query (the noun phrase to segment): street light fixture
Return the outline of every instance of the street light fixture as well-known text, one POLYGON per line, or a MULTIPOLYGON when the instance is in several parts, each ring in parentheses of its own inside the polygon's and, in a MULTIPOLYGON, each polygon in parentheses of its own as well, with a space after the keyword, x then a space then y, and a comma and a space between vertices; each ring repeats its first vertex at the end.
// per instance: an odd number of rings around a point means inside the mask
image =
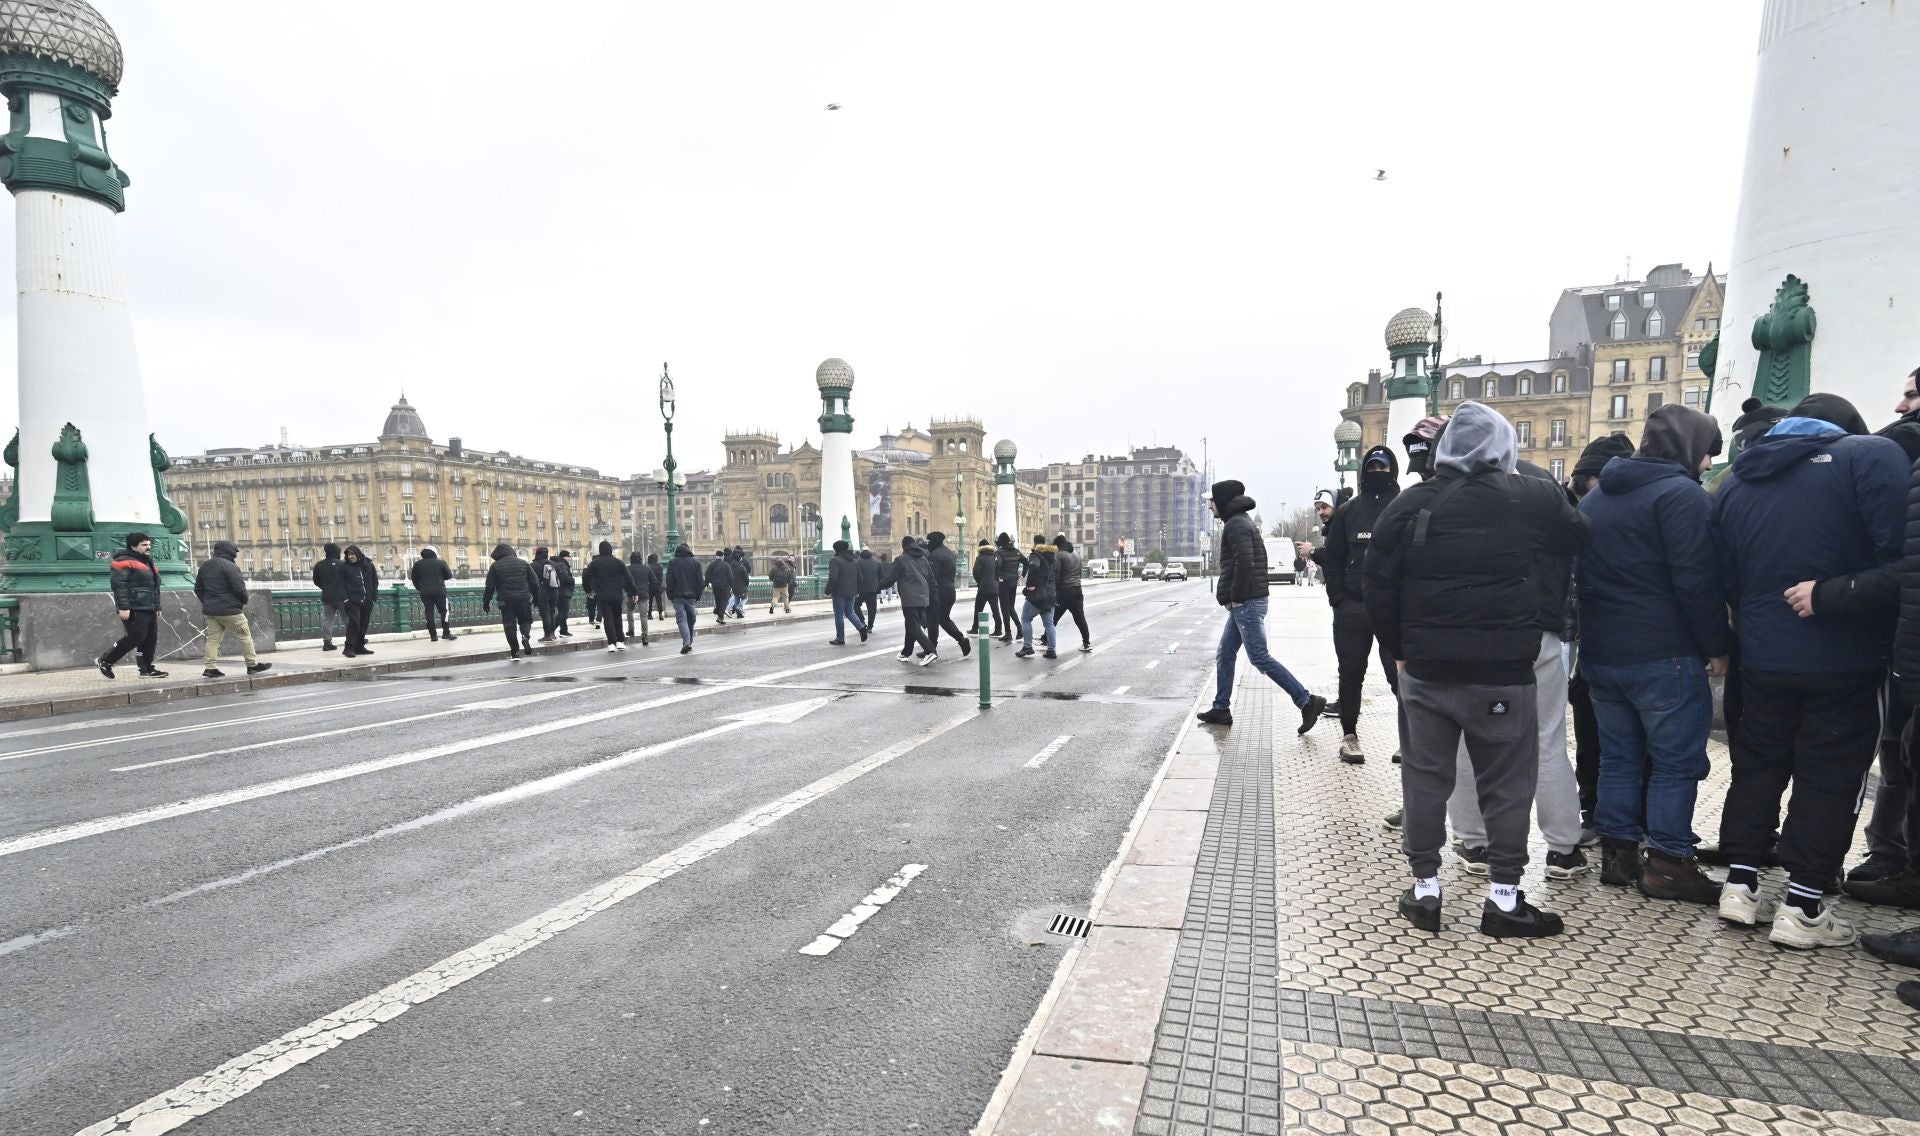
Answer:
POLYGON ((685 485, 685 476, 677 472, 677 463, 673 455, 671 443, 674 417, 676 410, 676 391, 668 370, 668 364, 663 362, 663 368, 659 383, 659 408, 663 419, 666 438, 666 454, 663 466, 655 471, 655 481, 664 487, 667 499, 667 523, 666 542, 670 549, 677 548, 680 540, 676 508, 676 499, 679 489, 685 485))

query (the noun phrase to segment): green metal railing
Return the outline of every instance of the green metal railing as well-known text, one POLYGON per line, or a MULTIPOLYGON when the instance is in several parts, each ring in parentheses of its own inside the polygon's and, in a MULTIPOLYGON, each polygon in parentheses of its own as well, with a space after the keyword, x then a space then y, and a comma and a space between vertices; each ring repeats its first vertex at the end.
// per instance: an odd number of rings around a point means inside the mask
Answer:
POLYGON ((19 630, 19 600, 12 597, 0 597, 0 662, 15 663, 24 661, 19 630))

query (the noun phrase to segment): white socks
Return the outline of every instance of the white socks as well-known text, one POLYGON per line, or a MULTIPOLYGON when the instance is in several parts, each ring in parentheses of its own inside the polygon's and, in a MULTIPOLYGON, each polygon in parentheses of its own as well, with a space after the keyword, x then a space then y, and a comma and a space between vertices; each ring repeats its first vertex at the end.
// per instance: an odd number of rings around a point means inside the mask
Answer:
POLYGON ((1441 897, 1441 887, 1438 876, 1415 880, 1413 890, 1415 899, 1436 898, 1441 897))
POLYGON ((1518 898, 1518 889, 1516 884, 1490 884, 1489 891, 1489 898, 1501 911, 1511 913, 1516 909, 1518 898))

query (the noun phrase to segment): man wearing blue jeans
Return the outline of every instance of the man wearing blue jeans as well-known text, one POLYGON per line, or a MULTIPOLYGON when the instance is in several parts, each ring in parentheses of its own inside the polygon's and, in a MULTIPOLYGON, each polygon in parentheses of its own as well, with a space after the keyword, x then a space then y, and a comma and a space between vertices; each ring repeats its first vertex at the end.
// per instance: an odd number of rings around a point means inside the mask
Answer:
POLYGON ((1209 507, 1224 523, 1220 541, 1220 571, 1216 591, 1217 601, 1229 612, 1216 655, 1216 693, 1213 708, 1197 716, 1203 724, 1232 725, 1230 706, 1238 654, 1244 647, 1250 663, 1284 689, 1303 717, 1297 733, 1306 735, 1327 707, 1325 698, 1310 693, 1268 650, 1264 625, 1269 599, 1265 545, 1251 515, 1256 505, 1239 481, 1227 480, 1212 485, 1209 507))
POLYGON ((691 653, 698 603, 705 587, 704 573, 700 564, 686 544, 680 544, 665 569, 665 591, 673 606, 682 643, 681 654, 691 653))
POLYGON ((847 540, 834 541, 829 567, 827 590, 831 601, 835 628, 835 637, 828 645, 845 645, 845 623, 850 619, 862 642, 867 640, 869 627, 859 614, 861 589, 860 576, 860 561, 856 559, 847 540))
POLYGON ((1698 477, 1721 447, 1719 427, 1712 417, 1671 403, 1649 415, 1638 452, 1607 461, 1580 507, 1591 527, 1591 541, 1578 558, 1581 672, 1587 684, 1598 729, 1600 757, 1594 824, 1603 845, 1602 883, 1635 887, 1650 898, 1718 904, 1722 886, 1700 870, 1695 857, 1698 839, 1691 827, 1699 782, 1710 772, 1706 746, 1713 713, 1709 676, 1725 675, 1730 644, 1725 595, 1710 527, 1710 500, 1698 477))

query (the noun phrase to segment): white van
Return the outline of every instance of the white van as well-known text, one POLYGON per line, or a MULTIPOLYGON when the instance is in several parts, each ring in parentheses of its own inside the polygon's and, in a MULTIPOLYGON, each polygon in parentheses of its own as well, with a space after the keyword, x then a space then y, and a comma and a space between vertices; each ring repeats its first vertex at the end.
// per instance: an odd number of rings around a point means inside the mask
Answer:
POLYGON ((1104 558, 1087 560, 1084 566, 1089 578, 1106 578, 1109 574, 1110 568, 1108 560, 1104 558))
POLYGON ((1264 540, 1267 562, 1267 579, 1269 584, 1293 585, 1296 581, 1294 563, 1299 554, 1294 541, 1286 538, 1270 538, 1264 540))

